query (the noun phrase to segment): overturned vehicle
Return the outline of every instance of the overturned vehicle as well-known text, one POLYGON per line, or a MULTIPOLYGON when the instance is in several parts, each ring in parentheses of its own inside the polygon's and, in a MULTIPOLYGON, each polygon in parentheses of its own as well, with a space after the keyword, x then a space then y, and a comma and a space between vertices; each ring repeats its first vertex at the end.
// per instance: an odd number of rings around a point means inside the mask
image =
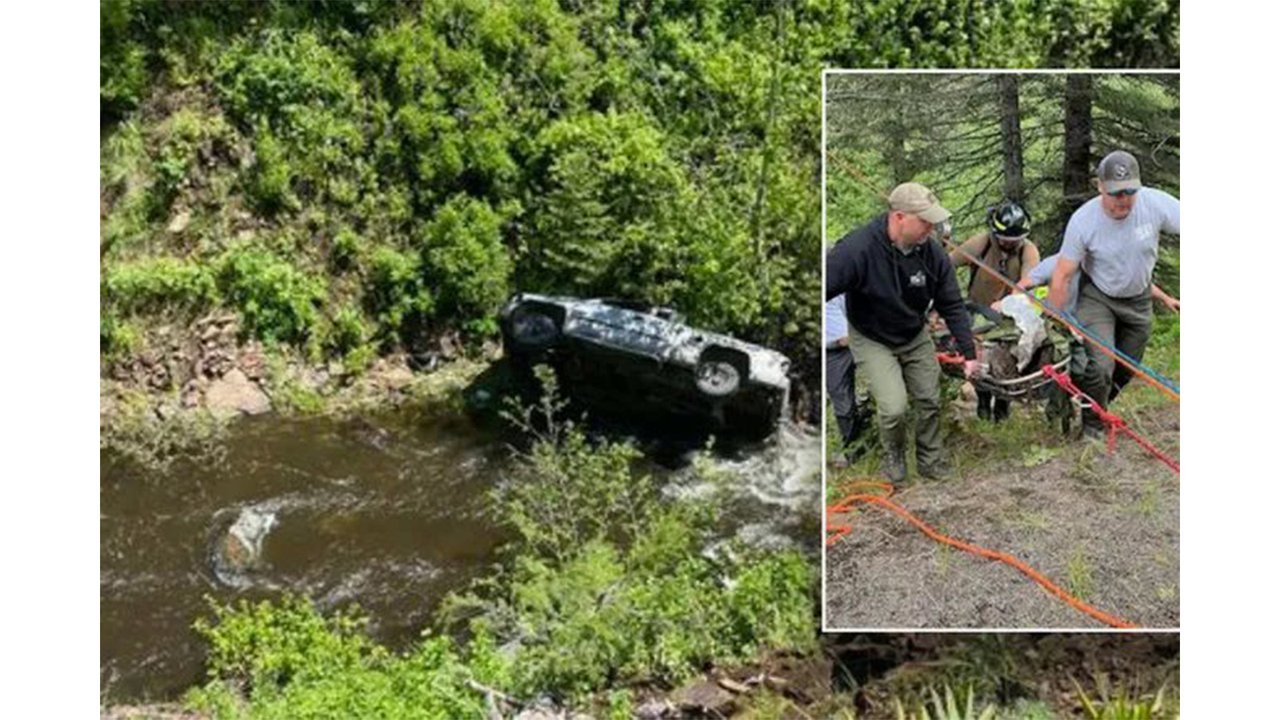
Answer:
POLYGON ((774 431, 787 408, 790 383, 788 376, 789 358, 777 352, 721 334, 689 327, 674 310, 626 300, 558 297, 521 293, 511 298, 499 313, 505 352, 520 370, 543 362, 555 368, 568 394, 615 413, 681 418, 709 425, 712 430, 740 432, 751 437, 765 437, 774 431))

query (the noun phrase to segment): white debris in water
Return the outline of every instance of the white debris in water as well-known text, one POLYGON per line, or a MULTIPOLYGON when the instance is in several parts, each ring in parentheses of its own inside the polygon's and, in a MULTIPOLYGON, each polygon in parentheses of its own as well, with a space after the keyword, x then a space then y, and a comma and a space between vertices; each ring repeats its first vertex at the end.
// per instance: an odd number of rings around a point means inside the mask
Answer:
POLYGON ((250 550, 254 558, 260 557, 264 540, 268 533, 279 524, 275 511, 262 511, 252 507, 244 509, 228 532, 250 550))

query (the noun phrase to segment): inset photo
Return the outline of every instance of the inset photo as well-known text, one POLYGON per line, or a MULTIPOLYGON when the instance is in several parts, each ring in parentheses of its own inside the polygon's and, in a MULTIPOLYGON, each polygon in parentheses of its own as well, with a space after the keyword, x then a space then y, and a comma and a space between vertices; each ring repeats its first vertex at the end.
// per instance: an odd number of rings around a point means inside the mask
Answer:
POLYGON ((825 72, 824 76, 823 179, 825 350, 823 628, 829 630, 1178 628, 1179 622, 1179 362, 1180 98, 1178 73, 1034 72, 825 72))

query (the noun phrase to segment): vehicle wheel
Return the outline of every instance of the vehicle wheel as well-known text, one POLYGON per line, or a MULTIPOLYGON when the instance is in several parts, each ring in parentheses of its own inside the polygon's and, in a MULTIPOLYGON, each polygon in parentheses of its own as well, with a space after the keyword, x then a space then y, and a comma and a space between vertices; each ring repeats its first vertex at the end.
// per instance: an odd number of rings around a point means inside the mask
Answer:
POLYGON ((708 396, 716 398, 728 397, 733 394, 739 389, 741 382, 741 375, 737 367, 725 360, 713 359, 700 361, 697 366, 695 372, 696 377, 695 381, 699 391, 708 396))
POLYGON ((555 319, 548 315, 535 309, 521 309, 515 311, 511 321, 511 339, 524 351, 533 351, 545 349, 554 344, 561 334, 555 319))

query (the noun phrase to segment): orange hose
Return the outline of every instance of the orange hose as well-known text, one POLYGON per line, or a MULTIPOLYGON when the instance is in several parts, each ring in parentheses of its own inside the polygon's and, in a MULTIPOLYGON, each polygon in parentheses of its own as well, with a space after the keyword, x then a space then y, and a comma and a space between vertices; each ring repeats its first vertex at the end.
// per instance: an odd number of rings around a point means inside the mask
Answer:
POLYGON ((1112 627, 1131 629, 1137 626, 1094 607, 1074 596, 1022 561, 1006 553, 995 551, 950 537, 940 532, 900 505, 890 500, 894 490, 891 484, 867 480, 853 482, 850 487, 872 487, 886 490, 885 494, 854 493, 827 508, 828 532, 827 545, 831 547, 838 538, 851 532, 853 526, 846 524, 832 526, 830 522, 832 513, 846 513, 854 510, 857 504, 879 505, 898 515, 935 541, 975 555, 1004 563, 1018 570, 1051 593, 1080 611, 1112 627))

